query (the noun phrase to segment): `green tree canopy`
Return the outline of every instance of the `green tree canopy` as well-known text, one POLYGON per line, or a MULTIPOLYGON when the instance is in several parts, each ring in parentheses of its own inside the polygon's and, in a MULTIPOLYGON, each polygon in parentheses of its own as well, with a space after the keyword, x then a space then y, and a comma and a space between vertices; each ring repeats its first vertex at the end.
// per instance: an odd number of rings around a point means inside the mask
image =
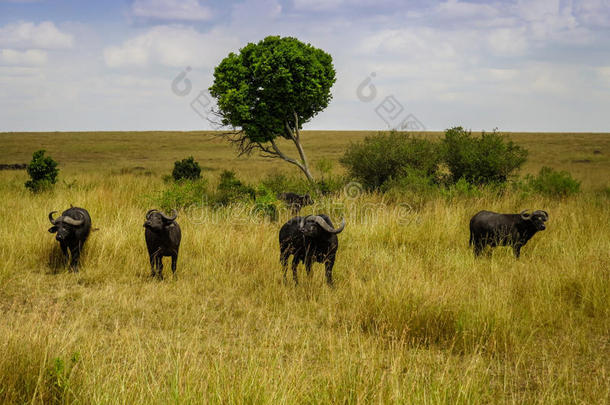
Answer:
POLYGON ((330 90, 336 79, 331 56, 322 50, 291 37, 270 36, 256 44, 250 43, 240 50, 239 54, 231 53, 215 68, 213 85, 209 89, 212 96, 216 98, 222 125, 234 127, 235 131, 231 135, 231 140, 237 143, 241 153, 249 153, 257 149, 265 156, 281 158, 297 166, 312 180, 305 155, 301 145, 300 132, 302 125, 310 120, 318 113, 327 107, 332 97, 330 90), (278 136, 293 141, 299 154, 299 158, 291 158, 282 152, 275 141, 278 136))

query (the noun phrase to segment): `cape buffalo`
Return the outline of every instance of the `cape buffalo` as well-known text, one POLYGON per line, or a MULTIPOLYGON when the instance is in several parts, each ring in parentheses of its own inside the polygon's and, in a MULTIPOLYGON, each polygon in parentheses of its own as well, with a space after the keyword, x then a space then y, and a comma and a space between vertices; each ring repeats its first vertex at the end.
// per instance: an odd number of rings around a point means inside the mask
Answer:
POLYGON ((163 212, 153 209, 147 212, 146 216, 146 220, 143 225, 145 228, 145 236, 151 267, 151 277, 158 275, 160 279, 163 279, 162 271, 163 267, 162 258, 165 256, 171 256, 172 260, 171 265, 173 274, 175 275, 179 248, 181 239, 181 231, 179 225, 175 220, 177 216, 175 209, 170 217, 166 216, 163 212))
POLYGON ((328 285, 333 285, 332 272, 338 246, 337 234, 345 228, 345 220, 335 229, 328 215, 320 214, 321 215, 298 216, 291 219, 282 226, 279 233, 280 255, 280 261, 283 267, 284 281, 286 278, 288 257, 293 254, 292 269, 294 282, 298 285, 297 270, 298 262, 304 262, 307 274, 311 272, 312 261, 325 264, 325 272, 328 285))
POLYGON ((79 259, 83 246, 91 231, 91 219, 87 210, 77 207, 71 207, 63 212, 57 219, 53 219, 53 214, 58 211, 51 211, 48 217, 53 226, 47 230, 51 233, 56 233, 56 240, 59 241, 61 249, 67 263, 69 259, 68 249, 70 250, 71 258, 70 267, 74 272, 78 272, 79 259))
POLYGON ((473 246, 475 256, 479 256, 483 249, 488 245, 495 248, 497 245, 506 246, 512 246, 516 258, 520 257, 520 249, 538 232, 546 229, 545 223, 548 219, 548 212, 541 210, 537 210, 530 214, 526 214, 528 210, 524 210, 519 214, 501 214, 488 211, 481 211, 474 215, 470 221, 470 245, 473 246))
POLYGON ((277 195, 277 199, 284 201, 291 209, 291 213, 294 215, 298 214, 302 207, 313 204, 314 202, 309 195, 310 194, 300 195, 295 193, 289 192, 285 192, 277 195))

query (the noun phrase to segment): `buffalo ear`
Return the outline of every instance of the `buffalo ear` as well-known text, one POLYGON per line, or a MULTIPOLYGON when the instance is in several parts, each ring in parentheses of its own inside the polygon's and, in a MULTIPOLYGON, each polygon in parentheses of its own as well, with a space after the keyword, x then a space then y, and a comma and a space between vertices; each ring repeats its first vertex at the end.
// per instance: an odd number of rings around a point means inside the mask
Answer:
POLYGON ((47 232, 52 233, 56 233, 58 229, 58 227, 57 226, 53 226, 47 230, 49 231, 47 232))

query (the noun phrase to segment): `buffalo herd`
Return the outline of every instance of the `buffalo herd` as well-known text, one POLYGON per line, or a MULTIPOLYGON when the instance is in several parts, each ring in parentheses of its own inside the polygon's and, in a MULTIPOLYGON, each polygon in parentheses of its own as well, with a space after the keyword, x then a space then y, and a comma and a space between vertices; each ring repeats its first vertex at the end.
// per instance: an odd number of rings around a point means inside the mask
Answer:
MULTIPOLYGON (((294 283, 298 285, 297 268, 299 263, 304 263, 306 272, 309 276, 313 262, 324 263, 327 284, 332 286, 333 282, 332 272, 338 247, 338 235, 345 227, 345 219, 336 229, 328 216, 324 214, 296 216, 287 221, 279 230, 280 263, 286 280, 288 260, 292 256, 292 271, 294 283)), ((486 247, 511 246, 515 257, 519 259, 521 248, 539 231, 545 230, 549 215, 545 210, 536 210, 530 213, 526 209, 518 214, 502 214, 489 211, 480 211, 470 219, 470 245, 473 249, 475 257, 479 256, 486 247)), ((181 237, 181 229, 177 222, 177 212, 173 210, 171 217, 156 209, 150 209, 145 216, 146 220, 143 225, 151 269, 151 276, 163 279, 163 257, 171 257, 171 268, 175 276, 181 237)), ((70 270, 78 272, 79 260, 83 247, 92 229, 91 217, 86 209, 71 206, 55 219, 53 215, 58 211, 53 211, 47 216, 53 226, 47 231, 56 234, 56 239, 59 243, 66 263, 70 262, 70 270)), ((285 201, 295 214, 304 206, 314 204, 309 195, 302 196, 294 193, 281 193, 278 198, 285 201)))

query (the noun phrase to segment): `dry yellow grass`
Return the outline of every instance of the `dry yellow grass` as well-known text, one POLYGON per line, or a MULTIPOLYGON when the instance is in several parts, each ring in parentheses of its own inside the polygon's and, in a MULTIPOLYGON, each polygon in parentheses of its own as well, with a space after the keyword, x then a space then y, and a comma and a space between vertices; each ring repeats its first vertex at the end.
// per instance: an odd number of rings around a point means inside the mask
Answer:
MULTIPOLYGON (((341 236, 335 272, 336 289, 326 288, 321 265, 315 266, 311 279, 300 270, 300 286, 283 285, 277 243, 278 224, 253 220, 238 209, 193 208, 180 213, 183 236, 177 276, 161 282, 150 280, 142 225, 149 202, 143 196, 166 187, 160 177, 169 172, 174 160, 193 154, 203 165, 214 169, 234 168, 251 182, 273 170, 292 170, 286 164, 234 158, 229 147, 218 141, 205 141, 202 134, 0 134, 0 163, 24 162, 42 145, 61 163, 61 180, 52 193, 33 195, 24 189, 24 172, 0 172, 0 310, 0 396, 2 402, 169 403, 607 403, 610 399, 610 220, 610 194, 598 190, 608 187, 610 136, 603 134, 578 135, 511 134, 532 153, 525 172, 536 171, 543 158, 556 168, 569 170, 585 183, 585 192, 566 200, 509 195, 431 200, 404 214, 380 195, 365 195, 353 200, 343 195, 320 203, 334 206, 333 220, 343 213, 349 223, 341 236), (522 251, 522 260, 515 261, 509 249, 498 248, 491 259, 474 260, 468 246, 468 218, 480 208, 506 212, 541 207, 550 213, 549 229, 535 236, 522 251), (87 208, 98 230, 87 241, 80 274, 70 274, 55 265, 58 250, 45 215, 73 204, 87 208), (144 166, 151 176, 123 169, 144 166)), ((365 133, 341 134, 338 138, 315 132, 306 145, 313 161, 324 156, 336 160, 347 142, 365 133)))

